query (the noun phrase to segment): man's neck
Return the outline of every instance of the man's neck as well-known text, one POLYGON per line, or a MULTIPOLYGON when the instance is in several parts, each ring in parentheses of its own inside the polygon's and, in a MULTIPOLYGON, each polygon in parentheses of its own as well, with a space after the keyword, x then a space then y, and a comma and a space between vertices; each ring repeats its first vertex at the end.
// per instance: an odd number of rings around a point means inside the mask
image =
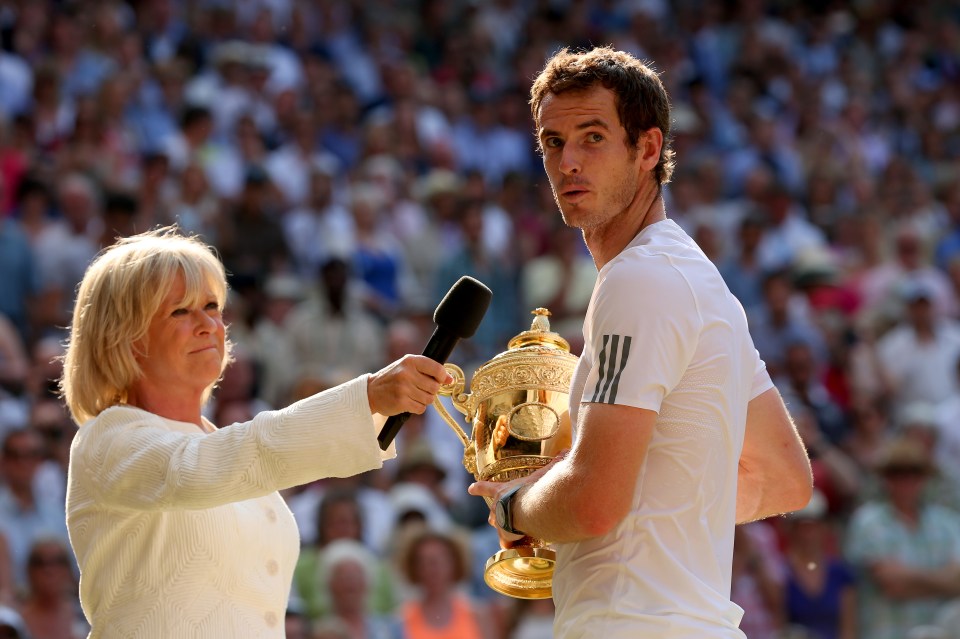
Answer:
POLYGON ((607 263, 615 257, 647 226, 666 219, 663 199, 658 186, 651 183, 649 187, 639 191, 633 203, 621 214, 610 220, 605 225, 583 230, 584 240, 593 258, 598 271, 607 263))

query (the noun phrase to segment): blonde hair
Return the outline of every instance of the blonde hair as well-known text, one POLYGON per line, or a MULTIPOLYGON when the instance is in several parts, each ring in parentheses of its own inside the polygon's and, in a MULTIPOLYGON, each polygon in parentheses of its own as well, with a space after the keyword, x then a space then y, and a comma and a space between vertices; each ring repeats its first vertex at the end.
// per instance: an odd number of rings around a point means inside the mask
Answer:
MULTIPOLYGON (((175 279, 182 274, 185 282, 185 305, 201 303, 207 285, 211 288, 222 311, 228 294, 224 268, 213 249, 196 237, 183 235, 175 225, 120 239, 100 253, 88 267, 79 287, 67 344, 60 389, 75 422, 80 426, 108 408, 123 402, 132 383, 143 375, 137 360, 136 342, 145 337, 152 319, 159 309, 175 279)), ((231 361, 232 344, 227 340, 221 373, 231 361)), ((208 399, 217 382, 206 389, 204 400, 208 399)))

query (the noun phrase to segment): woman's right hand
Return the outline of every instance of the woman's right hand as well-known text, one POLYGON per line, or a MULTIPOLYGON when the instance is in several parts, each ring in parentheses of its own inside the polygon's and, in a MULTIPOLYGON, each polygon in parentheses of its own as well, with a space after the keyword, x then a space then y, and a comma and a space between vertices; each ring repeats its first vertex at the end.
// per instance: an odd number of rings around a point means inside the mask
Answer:
POLYGON ((433 401, 442 385, 453 383, 453 378, 440 363, 421 355, 406 355, 370 376, 367 387, 368 400, 372 411, 387 416, 402 413, 422 414, 433 401))

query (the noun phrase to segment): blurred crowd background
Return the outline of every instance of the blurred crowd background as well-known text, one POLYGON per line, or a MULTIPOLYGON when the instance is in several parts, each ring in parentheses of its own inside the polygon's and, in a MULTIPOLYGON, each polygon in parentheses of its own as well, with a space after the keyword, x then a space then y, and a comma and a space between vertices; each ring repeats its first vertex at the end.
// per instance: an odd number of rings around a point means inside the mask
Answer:
MULTIPOLYGON (((732 598, 746 610, 742 626, 750 639, 942 639, 960 636, 960 20, 958 0, 393 0, 0 1, 0 637, 65 639, 86 636, 64 519, 64 489, 72 424, 54 385, 76 285, 93 256, 117 237, 172 223, 218 247, 233 288, 227 311, 237 355, 207 411, 215 423, 225 426, 379 367, 426 344, 436 304, 460 275, 472 275, 494 290, 492 305, 475 337, 460 344, 452 359, 469 374, 530 325, 530 310, 544 305, 575 352, 596 271, 578 233, 563 227, 534 146, 526 91, 547 57, 558 48, 610 44, 648 60, 661 74, 673 101, 673 139, 679 167, 665 193, 667 214, 688 230, 718 267, 748 314, 756 346, 785 397, 813 459, 817 492, 801 513, 738 527, 732 598)), ((323 481, 287 493, 304 543, 286 623, 290 639, 380 638, 537 639, 551 636, 552 603, 495 596, 482 582, 483 563, 498 547, 482 500, 467 496, 462 444, 432 410, 408 422, 398 439, 399 459, 363 477, 323 481)))

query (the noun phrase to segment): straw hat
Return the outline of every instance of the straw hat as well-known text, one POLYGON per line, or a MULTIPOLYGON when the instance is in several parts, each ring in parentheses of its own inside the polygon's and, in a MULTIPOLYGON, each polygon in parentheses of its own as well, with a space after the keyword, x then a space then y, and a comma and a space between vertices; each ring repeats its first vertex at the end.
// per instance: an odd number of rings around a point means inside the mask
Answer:
POLYGON ((929 475, 934 473, 936 469, 927 451, 922 444, 911 438, 901 437, 889 441, 881 450, 878 456, 875 467, 877 472, 883 475, 903 471, 914 471, 929 475))

